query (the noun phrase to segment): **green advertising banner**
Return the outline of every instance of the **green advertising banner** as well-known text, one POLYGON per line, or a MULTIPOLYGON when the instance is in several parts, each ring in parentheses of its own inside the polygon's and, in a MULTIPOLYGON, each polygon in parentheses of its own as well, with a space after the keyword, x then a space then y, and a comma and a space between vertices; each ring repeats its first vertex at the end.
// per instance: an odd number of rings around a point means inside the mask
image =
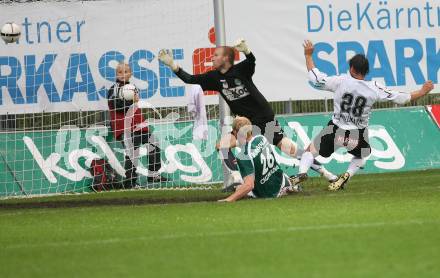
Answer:
MULTIPOLYGON (((105 158, 120 177, 125 176, 124 163, 124 148, 120 142, 113 140, 113 135, 109 128, 104 126, 94 126, 84 129, 70 126, 66 126, 58 131, 41 131, 6 133, 0 133, 0 196, 42 194, 48 194, 64 192, 89 192, 92 180, 89 171, 90 161, 96 158, 105 158)), ((162 124, 152 125, 150 129, 159 140, 162 151, 161 157, 164 175, 173 181, 159 185, 167 187, 183 187, 192 185, 222 182, 222 173, 220 161, 215 147, 215 143, 218 137, 218 121, 208 121, 208 141, 193 140, 192 132, 193 126, 192 122, 176 122, 169 124, 162 124)), ((141 146, 140 151, 140 159, 137 171, 140 177, 139 184, 145 184, 148 175, 147 162, 148 146, 141 146)))
MULTIPOLYGON (((424 107, 415 107, 411 108, 404 108, 381 110, 376 110, 372 112, 370 120, 369 134, 370 144, 372 148, 372 152, 362 173, 379 173, 393 171, 399 171, 418 170, 436 168, 440 168, 440 131, 433 122, 424 107)), ((331 118, 331 113, 326 114, 278 117, 278 120, 284 128, 286 135, 294 140, 300 145, 308 145, 310 142, 327 124, 331 118)), ((325 159, 321 157, 317 158, 319 162, 325 164, 328 169, 336 174, 340 174, 346 171, 349 162, 352 156, 347 153, 345 149, 341 148, 329 158, 325 159)), ((291 165, 299 163, 292 159, 283 159, 285 165, 291 165)), ((297 169, 292 171, 295 173, 297 169)))
MULTIPOLYGON (((0 196, 6 196, 61 193, 66 192, 90 192, 91 176, 88 168, 92 159, 105 157, 120 176, 124 176, 124 150, 120 142, 114 140, 109 129, 104 126, 95 126, 85 129, 69 126, 55 131, 8 132, 0 133, 0 196)), ((440 168, 440 131, 423 107, 373 111, 370 121, 370 141, 373 151, 362 173, 373 173, 440 168)), ((178 122, 152 125, 153 134, 159 139, 162 152, 163 174, 173 181, 162 186, 182 187, 221 182, 223 178, 220 161, 214 146, 219 136, 218 121, 209 121, 208 140, 193 140, 192 136, 193 122, 178 122)), ((331 114, 315 114, 311 115, 293 115, 277 117, 286 134, 301 146, 307 146, 313 137, 321 131, 331 118, 331 114)), ((344 149, 340 149, 328 159, 317 157, 328 169, 337 174, 344 172, 351 158, 344 149)), ((148 175, 147 162, 148 147, 142 146, 140 153, 140 163, 138 169, 141 184, 145 184, 148 175)), ((298 160, 278 153, 277 158, 289 175, 296 174, 297 170, 298 160)))

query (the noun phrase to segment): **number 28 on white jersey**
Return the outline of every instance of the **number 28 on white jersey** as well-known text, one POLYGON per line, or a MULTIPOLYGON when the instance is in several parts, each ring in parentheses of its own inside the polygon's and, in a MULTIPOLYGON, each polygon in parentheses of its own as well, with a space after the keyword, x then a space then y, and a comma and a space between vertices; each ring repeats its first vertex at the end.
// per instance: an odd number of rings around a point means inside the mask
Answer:
POLYGON ((377 102, 391 101, 401 105, 407 103, 411 98, 410 94, 400 92, 388 89, 383 85, 375 81, 368 81, 356 79, 349 75, 345 74, 337 76, 328 76, 324 73, 320 72, 317 68, 310 70, 308 75, 310 83, 317 89, 334 92, 334 113, 332 119, 333 123, 339 127, 347 130, 354 129, 362 129, 367 127, 372 106, 377 102))

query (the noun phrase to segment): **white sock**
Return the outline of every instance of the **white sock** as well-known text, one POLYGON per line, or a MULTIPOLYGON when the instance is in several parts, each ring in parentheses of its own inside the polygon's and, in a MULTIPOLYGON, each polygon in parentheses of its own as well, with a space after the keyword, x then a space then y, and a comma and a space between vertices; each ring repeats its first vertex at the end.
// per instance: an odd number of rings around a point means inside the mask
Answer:
POLYGON ((324 167, 321 165, 312 164, 312 169, 319 173, 320 174, 329 181, 333 181, 337 179, 338 177, 334 174, 329 171, 324 167))
POLYGON ((347 173, 349 173, 350 177, 354 176, 356 172, 360 169, 362 169, 365 164, 365 160, 361 158, 359 158, 353 157, 350 163, 348 168, 347 173))
POLYGON ((313 163, 314 159, 314 157, 312 153, 310 152, 304 152, 302 156, 301 157, 299 168, 299 173, 302 174, 307 173, 307 172, 313 163))
POLYGON ((337 179, 338 177, 332 173, 330 172, 321 164, 315 159, 312 164, 311 167, 311 169, 318 173, 328 180, 329 181, 333 181, 337 179))

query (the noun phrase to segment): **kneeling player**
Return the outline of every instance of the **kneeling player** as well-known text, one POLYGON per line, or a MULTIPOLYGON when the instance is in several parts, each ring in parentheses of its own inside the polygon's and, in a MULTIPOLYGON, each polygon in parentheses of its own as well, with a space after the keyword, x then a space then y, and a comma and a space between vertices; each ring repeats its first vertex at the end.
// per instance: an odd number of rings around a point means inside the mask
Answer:
POLYGON ((233 135, 237 138, 238 146, 242 149, 237 155, 237 161, 240 172, 243 178, 243 183, 237 187, 236 191, 227 198, 219 201, 230 202, 238 200, 251 194, 253 197, 262 198, 271 198, 280 197, 290 193, 300 191, 300 186, 292 187, 289 181, 289 177, 284 173, 275 159, 275 155, 273 151, 272 146, 266 138, 262 135, 252 136, 252 123, 245 117, 236 117, 233 122, 233 135))

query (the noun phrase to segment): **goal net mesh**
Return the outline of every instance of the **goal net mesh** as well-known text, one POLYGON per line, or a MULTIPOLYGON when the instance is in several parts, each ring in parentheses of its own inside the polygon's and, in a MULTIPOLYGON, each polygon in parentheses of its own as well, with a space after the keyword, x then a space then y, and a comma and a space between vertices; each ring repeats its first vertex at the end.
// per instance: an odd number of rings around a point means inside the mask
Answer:
POLYGON ((218 97, 212 92, 206 92, 198 99, 197 88, 183 83, 164 65, 158 62, 157 54, 160 49, 170 49, 177 63, 190 73, 201 73, 209 69, 214 46, 212 1, 197 0, 193 1, 168 0, 162 1, 14 1, 0 0, 0 25, 13 21, 21 27, 20 42, 8 44, 0 42, 0 197, 93 191, 103 189, 93 186, 98 184, 96 162, 104 158, 112 170, 105 174, 116 177, 107 188, 181 188, 203 188, 222 181, 221 164, 215 149, 215 143, 219 135, 218 120, 218 97), (130 82, 138 87, 140 100, 137 106, 149 131, 148 136, 157 140, 143 140, 136 150, 136 184, 126 185, 128 145, 124 143, 124 135, 132 132, 131 125, 125 126, 122 137, 116 137, 108 105, 108 91, 116 80, 116 67, 120 62, 128 64, 132 72, 130 82), (160 149, 160 169, 153 171, 149 168, 152 151, 160 149), (196 119, 205 119, 202 107, 206 109, 207 123, 195 126, 196 119), (168 181, 157 182, 158 176, 164 177, 168 181))

